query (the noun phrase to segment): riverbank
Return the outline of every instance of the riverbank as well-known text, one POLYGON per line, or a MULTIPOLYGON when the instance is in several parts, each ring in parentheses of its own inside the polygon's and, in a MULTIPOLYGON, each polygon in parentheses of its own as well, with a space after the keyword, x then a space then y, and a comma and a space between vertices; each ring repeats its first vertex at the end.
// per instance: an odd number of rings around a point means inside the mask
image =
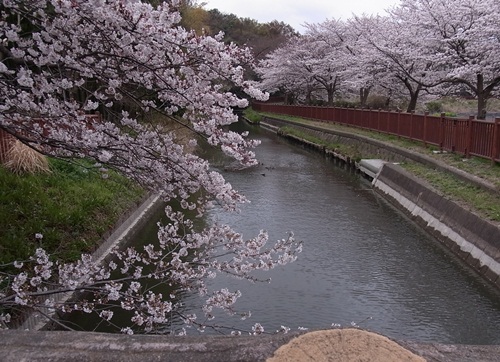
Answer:
POLYGON ((50 159, 50 174, 28 174, 16 175, 0 166, 0 184, 3 191, 0 207, 0 265, 15 261, 27 260, 34 252, 36 248, 42 247, 50 254, 65 262, 70 262, 79 259, 82 253, 90 253, 96 250, 100 244, 116 226, 122 223, 124 217, 131 209, 135 209, 145 195, 145 191, 124 177, 112 171, 107 171, 107 178, 102 177, 101 172, 90 163, 84 161, 76 162, 50 159), (43 237, 34 237, 40 233, 43 237))
MULTIPOLYGON (((145 191, 131 181, 113 171, 108 171, 106 179, 94 165, 85 161, 73 162, 54 159, 49 159, 50 172, 35 174, 13 174, 0 165, 0 185, 3 192, 0 204, 0 264, 4 272, 14 269, 7 263, 26 260, 34 253, 36 248, 42 247, 55 258, 64 262, 71 262, 80 258, 82 253, 94 254, 98 257, 103 254, 99 250, 106 246, 106 241, 112 238, 115 232, 125 225, 127 220, 148 197, 145 191)), ((21 307, 9 310, 12 317, 9 328, 20 328, 39 329, 44 323, 39 317, 28 313, 21 307)))
MULTIPOLYGON (((272 342, 276 338, 292 338, 303 334, 271 335, 252 337, 247 336, 240 339, 232 337, 189 337, 157 336, 136 336, 110 335, 91 333, 87 334, 59 333, 55 334, 35 333, 23 333, 17 336, 11 343, 5 342, 8 353, 4 353, 17 362, 27 355, 30 360, 40 356, 40 360, 79 360, 134 360, 140 359, 171 360, 194 360, 199 361, 210 360, 214 361, 227 360, 263 361, 281 346, 288 344, 284 339, 282 344, 272 342), (258 357, 252 343, 258 341, 258 345, 267 348, 268 354, 263 357, 258 357)), ((468 360, 487 360, 494 361, 498 353, 494 346, 490 347, 473 346, 439 345, 433 349, 428 349, 418 353, 436 357, 427 360, 454 361, 467 361, 466 357, 474 356, 468 360), (490 351, 487 358, 480 352, 485 350, 490 351), (463 354, 456 354, 461 350, 463 354)), ((307 348, 316 349, 327 352, 329 356, 335 356, 338 343, 330 339, 323 338, 322 332, 319 338, 308 339, 307 348)), ((374 350, 361 338, 344 345, 347 350, 357 350, 361 353, 367 353, 372 357, 374 350)), ((268 180, 272 174, 268 174, 263 180, 268 180)))
MULTIPOLYGON (((125 213, 121 217, 115 228, 110 229, 106 234, 106 238, 91 255, 95 264, 102 264, 114 248, 127 243, 141 229, 144 224, 162 205, 158 195, 151 194, 144 198, 142 202, 135 207, 130 209, 125 213)), ((33 331, 40 331, 46 329, 51 329, 51 321, 48 317, 54 317, 54 313, 47 308, 41 313, 35 312, 31 313, 27 316, 18 330, 33 331)), ((54 296, 54 302, 61 303, 75 297, 73 292, 61 293, 54 296)))

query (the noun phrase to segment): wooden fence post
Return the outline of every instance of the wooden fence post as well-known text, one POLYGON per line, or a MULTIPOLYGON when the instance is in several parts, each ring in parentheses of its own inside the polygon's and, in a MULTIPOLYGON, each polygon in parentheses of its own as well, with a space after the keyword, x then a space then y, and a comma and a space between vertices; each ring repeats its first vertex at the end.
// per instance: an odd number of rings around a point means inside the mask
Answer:
POLYGON ((413 141, 413 116, 415 112, 413 109, 410 113, 410 141, 413 141))
POLYGON ((377 119, 377 130, 380 134, 381 131, 380 122, 381 111, 381 108, 378 108, 377 119))
POLYGON ((444 143, 444 134, 445 116, 445 112, 441 113, 441 117, 439 131, 439 143, 441 153, 443 151, 444 143))
POLYGON ((467 124, 466 141, 466 145, 465 156, 466 158, 470 158, 470 152, 472 144, 472 122, 475 118, 475 117, 471 115, 468 120, 467 124))
POLYGON ((397 113, 398 111, 397 118, 397 131, 398 139, 402 138, 401 137, 400 132, 400 123, 401 109, 398 108, 397 113))
POLYGON ((500 152, 499 148, 500 138, 500 129, 499 131, 500 125, 500 118, 495 118, 494 124, 493 137, 493 142, 491 156, 491 161, 492 165, 495 165, 496 161, 496 157, 497 157, 499 152, 500 152))
POLYGON ((0 164, 1 164, 6 161, 7 154, 10 150, 11 144, 14 138, 10 134, 5 131, 1 129, 0 130, 0 164))
POLYGON ((427 127, 429 111, 425 111, 424 114, 423 135, 423 137, 424 147, 427 148, 427 127))

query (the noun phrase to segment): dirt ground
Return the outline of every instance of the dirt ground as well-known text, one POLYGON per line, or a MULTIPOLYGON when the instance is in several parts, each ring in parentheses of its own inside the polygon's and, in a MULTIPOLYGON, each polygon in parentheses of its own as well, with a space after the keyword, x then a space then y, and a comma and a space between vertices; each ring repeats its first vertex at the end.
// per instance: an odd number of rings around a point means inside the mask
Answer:
POLYGON ((368 361, 373 362, 399 362, 406 361, 417 362, 426 361, 421 357, 416 355, 401 346, 395 342, 383 336, 371 332, 355 329, 336 329, 311 332, 300 336, 292 340, 288 343, 280 347, 275 353, 273 357, 269 358, 266 362, 319 362, 323 361, 354 362, 368 361))

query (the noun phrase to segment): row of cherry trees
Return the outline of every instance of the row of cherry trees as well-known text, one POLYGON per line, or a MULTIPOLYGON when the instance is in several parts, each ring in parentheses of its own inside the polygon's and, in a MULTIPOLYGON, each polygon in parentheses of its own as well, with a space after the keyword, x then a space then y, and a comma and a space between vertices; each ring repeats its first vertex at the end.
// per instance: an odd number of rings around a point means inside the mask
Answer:
MULTIPOLYGON (((56 260, 40 247, 31 258, 0 265, 0 328, 8 326, 15 309, 43 313, 79 311, 97 314, 108 323, 114 323, 115 311, 121 309, 129 312, 129 325, 122 332, 148 331, 167 325, 175 314, 187 324, 204 328, 217 307, 232 313, 240 292, 226 289, 212 290, 206 281, 221 274, 254 280, 254 270, 267 270, 294 260, 301 247, 291 235, 270 245, 265 230, 253 238, 245 238, 228 225, 212 224, 200 229, 190 214, 202 216, 208 208, 216 206, 232 212, 247 199, 235 190, 203 159, 189 152, 201 136, 246 167, 257 163, 251 150, 257 143, 224 127, 238 120, 232 108, 248 106, 248 101, 228 91, 235 88, 255 99, 264 100, 268 97, 244 78, 244 68, 253 63, 251 50, 224 43, 221 34, 214 37, 196 34, 179 26, 178 0, 159 2, 155 6, 139 0, 4 0, 0 6, 0 128, 30 147, 55 157, 94 160, 97 171, 112 168, 133 179, 157 194, 167 203, 175 199, 181 210, 166 207, 167 223, 159 226, 158 241, 139 249, 115 250, 116 259, 99 265, 86 254, 75 264, 56 260), (177 139, 176 134, 157 123, 146 123, 140 115, 153 110, 190 129, 193 135, 189 142, 177 139), (197 292, 206 300, 199 316, 183 314, 178 294, 185 291, 197 292), (81 291, 83 298, 69 303, 56 298, 59 293, 81 291), (100 110, 108 116, 101 122, 89 124, 84 114, 100 110), (158 289, 162 284, 174 291, 167 296, 158 289)), ((254 333, 262 333, 262 326, 255 324, 254 333)), ((43 239, 43 229, 33 237, 43 239)))
POLYGON ((386 16, 355 16, 347 20, 328 20, 318 24, 308 24, 305 35, 294 38, 281 48, 276 50, 260 63, 259 71, 264 89, 273 92, 279 91, 307 103, 316 98, 332 105, 336 94, 359 93, 359 104, 364 107, 369 93, 405 100, 408 105, 407 111, 415 110, 419 96, 428 95, 469 94, 478 100, 478 118, 485 118, 487 99, 497 96, 500 83, 500 26, 500 3, 496 0, 402 0, 399 5, 387 10, 386 16))

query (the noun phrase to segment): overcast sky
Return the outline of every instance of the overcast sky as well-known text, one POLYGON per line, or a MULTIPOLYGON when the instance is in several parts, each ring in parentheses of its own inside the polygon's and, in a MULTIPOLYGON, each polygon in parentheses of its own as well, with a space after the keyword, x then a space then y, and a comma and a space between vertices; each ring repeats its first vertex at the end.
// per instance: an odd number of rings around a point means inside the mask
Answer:
POLYGON ((307 23, 320 23, 327 19, 347 19, 351 17, 353 13, 359 15, 364 13, 369 14, 377 14, 384 15, 386 9, 399 3, 399 0, 203 0, 208 3, 205 7, 207 10, 216 8, 223 13, 232 13, 240 17, 246 17, 255 19, 262 23, 269 22, 273 20, 282 21, 289 24, 299 32, 303 32, 304 28, 300 24, 307 23))

